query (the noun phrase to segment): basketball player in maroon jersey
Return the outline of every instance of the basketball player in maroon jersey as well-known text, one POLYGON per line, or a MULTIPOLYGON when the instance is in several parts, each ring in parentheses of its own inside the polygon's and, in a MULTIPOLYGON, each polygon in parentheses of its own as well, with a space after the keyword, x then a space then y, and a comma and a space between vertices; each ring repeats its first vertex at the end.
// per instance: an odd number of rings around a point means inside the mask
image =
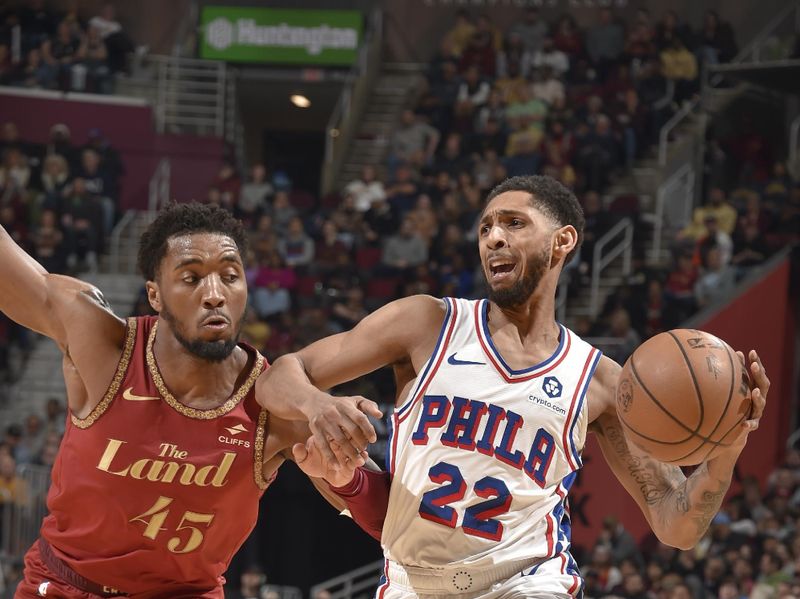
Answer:
MULTIPOLYGON (((259 498, 296 441, 308 438, 306 425, 273 419, 255 400, 254 383, 267 364, 254 349, 237 341, 248 297, 242 257, 246 236, 241 224, 220 208, 193 204, 174 205, 160 214, 142 237, 138 263, 146 279, 148 299, 159 317, 117 318, 98 290, 83 281, 47 273, 0 228, 0 309, 15 321, 53 339, 62 350, 70 416, 53 472, 46 516, 38 540, 25 556, 25 573, 15 597, 53 597, 222 598, 223 574, 234 554, 255 525, 259 498)), ((349 428, 349 435, 362 449, 370 437, 369 426, 363 434, 349 428)), ((357 453, 351 465, 365 461, 357 453)), ((321 484, 323 494, 340 507, 321 484)))

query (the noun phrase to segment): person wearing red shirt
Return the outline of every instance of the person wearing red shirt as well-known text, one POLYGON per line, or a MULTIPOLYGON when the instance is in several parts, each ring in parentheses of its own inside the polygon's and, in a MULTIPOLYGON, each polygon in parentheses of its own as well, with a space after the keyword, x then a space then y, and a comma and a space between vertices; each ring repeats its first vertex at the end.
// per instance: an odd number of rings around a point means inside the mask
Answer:
MULTIPOLYGON (((158 315, 120 320, 98 290, 83 281, 48 273, 21 249, 6 232, 0 230, 0 310, 15 321, 53 339, 61 349, 70 412, 63 441, 52 470, 52 482, 40 536, 25 556, 25 572, 15 596, 22 599, 46 596, 69 598, 128 596, 140 599, 223 598, 223 575, 231 559, 255 525, 260 497, 295 442, 307 439, 307 426, 273 418, 255 399, 255 382, 268 364, 251 346, 237 342, 248 298, 244 269, 245 233, 240 223, 221 208, 196 204, 172 205, 158 216, 141 238, 138 264, 146 279, 147 300, 158 315)), ((321 492, 338 507, 344 506, 321 485, 321 492)), ((363 448, 369 437, 349 434, 363 448)), ((365 463, 362 456, 353 454, 353 465, 365 463)))

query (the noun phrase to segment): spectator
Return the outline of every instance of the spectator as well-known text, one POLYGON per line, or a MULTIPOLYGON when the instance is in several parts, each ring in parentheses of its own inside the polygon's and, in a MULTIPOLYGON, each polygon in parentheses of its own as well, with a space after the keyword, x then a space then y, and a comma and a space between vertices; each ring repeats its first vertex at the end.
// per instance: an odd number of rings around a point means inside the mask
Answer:
POLYGON ((546 66, 538 69, 539 76, 530 86, 531 92, 534 97, 543 101, 549 106, 566 99, 565 89, 564 85, 556 76, 552 68, 546 66))
POLYGON ((262 568, 257 565, 249 565, 242 573, 240 577, 240 587, 238 591, 234 592, 232 599, 262 599, 261 591, 263 586, 267 583, 267 578, 262 568))
POLYGON ((40 49, 34 48, 27 53, 15 79, 15 83, 20 86, 28 88, 51 89, 55 86, 55 81, 56 73, 52 66, 46 63, 43 59, 42 54, 40 49))
POLYGON ((533 56, 526 48, 522 37, 518 34, 512 32, 506 38, 501 50, 497 55, 496 73, 498 80, 509 76, 510 69, 515 65, 517 76, 525 78, 531 66, 533 56))
POLYGON ((102 217, 102 210, 98 201, 89 194, 83 179, 77 178, 73 181, 71 189, 64 201, 61 224, 63 228, 67 253, 67 266, 70 271, 83 271, 87 269, 91 272, 95 272, 97 267, 97 254, 102 217))
POLYGON ((690 99, 698 88, 698 69, 696 57, 690 52, 679 38, 675 38, 670 45, 663 49, 660 54, 663 76, 675 84, 675 100, 679 103, 690 99))
POLYGON ((296 285, 296 276, 293 270, 285 266, 277 252, 273 252, 263 258, 260 263, 248 277, 248 284, 253 287, 253 297, 252 304, 261 319, 265 319, 289 310, 291 306, 291 299, 289 291, 296 285))
MULTIPOLYGON (((609 319, 608 336, 615 338, 618 341, 607 350, 607 355, 622 365, 641 342, 641 338, 631 324, 631 319, 629 313, 623 308, 619 308, 612 313, 609 319)), ((620 547, 613 545, 615 550, 621 552, 629 552, 631 548, 624 545, 620 547)), ((611 531, 610 534, 623 534, 618 531, 611 531)))
POLYGON ((7 506, 15 505, 20 507, 26 504, 28 497, 28 491, 25 482, 17 473, 16 469, 17 465, 15 459, 11 453, 0 451, 0 507, 4 512, 7 506))
POLYGON ((127 56, 135 51, 136 47, 117 20, 113 3, 105 2, 102 7, 99 15, 92 17, 89 22, 89 27, 96 29, 106 46, 108 55, 108 65, 113 73, 127 71, 127 56))
POLYGON ((281 256, 287 266, 297 269, 309 266, 314 258, 314 241, 306 234, 302 220, 299 216, 295 216, 289 221, 287 234, 278 241, 278 248, 281 256))
POLYGON ((572 65, 574 60, 583 55, 584 47, 583 40, 574 18, 569 14, 564 14, 559 19, 556 25, 553 40, 554 47, 568 56, 572 65))
POLYGON ((40 456, 45 440, 45 432, 42 420, 37 414, 29 414, 25 420, 25 426, 23 435, 17 447, 16 455, 18 464, 30 464, 35 462, 40 456))
POLYGON ((64 157, 67 161, 70 171, 76 170, 79 166, 79 157, 76 149, 71 142, 71 133, 69 128, 63 123, 57 123, 51 127, 49 135, 49 140, 45 148, 45 155, 58 154, 64 157))
POLYGON ((58 228, 56 211, 49 209, 45 209, 41 213, 39 222, 31 236, 31 244, 34 256, 37 260, 48 272, 56 274, 63 273, 64 265, 61 249, 64 238, 62 231, 58 228))
POLYGON ((56 30, 56 22, 52 13, 48 11, 45 4, 45 0, 27 0, 26 4, 19 10, 19 22, 24 35, 23 44, 26 49, 37 48, 50 37, 54 35, 56 30))
POLYGON ((537 53, 543 46, 544 40, 548 33, 548 25, 540 17, 538 8, 534 7, 527 7, 522 21, 517 20, 510 30, 510 34, 518 36, 524 43, 526 50, 532 54, 537 53))
POLYGON ((607 8, 601 8, 597 24, 588 31, 586 39, 587 52, 592 63, 601 73, 601 78, 620 57, 624 49, 625 40, 622 26, 614 21, 612 11, 607 8))
POLYGON ((230 160, 224 160, 211 186, 219 190, 221 204, 232 212, 235 206, 238 205, 241 186, 241 181, 237 173, 233 164, 230 160))
POLYGON ((723 262, 721 249, 717 247, 712 247, 708 250, 704 271, 695 284, 694 290, 695 298, 699 307, 703 307, 729 297, 735 287, 735 272, 723 262))
POLYGON ((42 46, 42 52, 45 63, 57 70, 58 82, 58 88, 65 90, 84 90, 86 69, 81 63, 86 57, 87 44, 85 36, 81 34, 77 35, 73 33, 67 21, 61 21, 57 28, 56 36, 44 42, 42 46))
POLYGON ((426 246, 430 247, 433 239, 438 234, 439 223, 430 198, 427 194, 422 194, 418 196, 414 209, 408 213, 408 217, 413 219, 415 228, 420 238, 425 242, 426 246))
POLYGON ((373 202, 386 196, 386 192, 382 181, 377 178, 375 167, 371 165, 365 165, 362 169, 361 178, 353 180, 344 187, 344 194, 353 195, 355 209, 361 212, 365 212, 370 209, 373 202))
MULTIPOLYGON (((515 103, 521 101, 524 93, 524 89, 527 85, 527 81, 525 75, 528 71, 528 68, 524 68, 519 61, 511 61, 503 69, 494 84, 494 89, 491 94, 504 104, 515 103)), ((491 116, 497 117, 497 114, 491 116)), ((486 117, 481 119, 485 121, 486 117)))
POLYGON ((331 326, 340 332, 350 330, 364 318, 367 316, 368 312, 364 304, 364 293, 360 288, 355 287, 348 290, 345 294, 343 298, 333 304, 331 311, 331 326))
POLYGON ((408 165, 400 164, 396 170, 394 180, 386 189, 386 198, 395 213, 401 216, 404 215, 413 208, 418 192, 418 186, 416 182, 413 178, 413 173, 411 169, 408 165))
POLYGON ((473 119, 479 109, 485 105, 488 101, 491 90, 489 83, 481 77, 480 71, 478 67, 473 65, 467 68, 464 78, 459 87, 455 109, 456 125, 463 131, 471 131, 473 119))
POLYGON ((658 48, 655 43, 653 30, 646 22, 639 22, 633 26, 630 30, 626 41, 624 53, 628 61, 640 64, 656 57, 658 53, 658 48))
POLYGON ((459 62, 459 70, 463 73, 469 71, 470 68, 475 68, 480 76, 490 78, 494 78, 496 71, 496 65, 497 61, 493 35, 491 31, 484 29, 475 32, 470 39, 468 44, 461 56, 459 62))
POLYGON ((655 43, 659 50, 662 51, 673 46, 674 40, 679 40, 684 46, 689 47, 692 43, 692 34, 688 26, 680 22, 677 12, 673 10, 668 10, 663 15, 661 20, 656 27, 656 32, 655 43))
POLYGON ((44 428, 48 434, 52 433, 60 436, 64 434, 65 428, 65 411, 63 402, 56 398, 49 398, 45 405, 45 419, 44 428))
POLYGON ((713 215, 720 230, 731 236, 735 228, 738 216, 735 209, 727 202, 725 192, 720 188, 712 188, 709 192, 707 205, 694 209, 691 223, 685 227, 679 235, 679 239, 687 239, 696 240, 708 235, 706 224, 706 215, 713 215))
POLYGON ((265 166, 261 163, 256 163, 251 168, 251 175, 250 180, 241 187, 236 212, 238 217, 242 219, 245 223, 252 226, 261 214, 266 209, 268 200, 274 193, 274 189, 271 183, 267 179, 267 172, 265 166))
POLYGON ((664 326, 668 329, 673 328, 694 313, 696 306, 694 291, 695 284, 698 278, 698 271, 690 254, 682 252, 677 258, 675 267, 668 275, 665 287, 665 301, 664 326))
POLYGON ((81 152, 81 165, 76 175, 84 181, 87 192, 98 199, 103 213, 103 234, 109 235, 116 219, 117 202, 114 193, 114 185, 109 174, 101 165, 100 155, 92 149, 88 148, 81 152))
POLYGON ((98 27, 90 26, 87 33, 85 64, 88 70, 88 91, 104 94, 111 94, 111 72, 108 65, 108 54, 106 45, 101 37, 98 27))
POLYGON ((476 30, 471 17, 468 11, 464 9, 459 9, 456 14, 454 26, 445 34, 445 39, 447 39, 454 55, 460 57, 476 30))
POLYGON ((602 190, 607 186, 609 173, 619 164, 620 150, 619 144, 611 127, 611 121, 606 115, 602 114, 597 117, 593 131, 589 133, 583 141, 579 142, 576 154, 576 164, 584 173, 587 187, 591 189, 602 190))
POLYGON ((402 224, 398 233, 388 238, 383 251, 382 262, 388 272, 399 274, 405 273, 428 260, 428 249, 423 239, 418 235, 413 218, 408 216, 403 219, 402 224))
POLYGON ((465 171, 469 165, 469 161, 464 155, 462 144, 463 138, 459 133, 451 133, 447 137, 444 145, 434 164, 434 170, 437 172, 444 172, 448 173, 450 177, 455 177, 460 173, 465 171))
POLYGON ((297 216, 297 211, 290 203, 288 191, 281 190, 276 192, 273 198, 271 209, 272 223, 278 235, 284 235, 291 220, 297 216))
POLYGON ((553 71, 555 77, 560 78, 564 77, 569 70, 569 58, 566 53, 558 49, 555 45, 554 39, 550 37, 543 38, 542 47, 533 55, 532 66, 536 68, 546 67, 550 67, 553 71))
POLYGON ((730 263, 737 268, 739 278, 743 276, 749 268, 756 266, 764 262, 769 255, 770 251, 765 239, 758 227, 752 223, 748 223, 740 230, 734 238, 733 255, 730 263))
POLYGON ((727 22, 722 21, 717 13, 713 10, 708 10, 705 14, 702 28, 699 33, 697 53, 699 62, 703 65, 711 65, 732 61, 738 50, 734 35, 733 30, 727 22))
POLYGON ((16 68, 12 61, 12 58, 9 46, 3 43, 0 43, 0 85, 9 85, 15 80, 16 68))
POLYGON ((419 109, 423 114, 427 115, 431 124, 439 131, 448 131, 452 125, 453 109, 457 100, 458 92, 461 82, 457 69, 457 63, 452 60, 446 60, 441 67, 441 77, 429 80, 429 90, 420 100, 419 109))
POLYGON ((416 155, 421 155, 421 162, 425 164, 430 163, 440 139, 440 133, 429 125, 418 121, 416 116, 411 109, 407 109, 402 112, 400 126, 395 130, 390 143, 390 153, 389 164, 393 171, 399 163, 412 161, 416 155))
MULTIPOLYGON (((325 220, 322 225, 321 230, 321 237, 316 243, 314 255, 313 269, 318 273, 324 276, 332 275, 341 269, 349 267, 350 263, 349 251, 347 245, 340 240, 336 224, 330 220, 325 220)), ((382 199, 378 201, 386 204, 382 199)))
POLYGON ((724 267, 730 264, 733 252, 733 243, 730 236, 719 228, 716 216, 710 212, 705 218, 704 223, 706 227, 707 234, 697 242, 695 253, 695 263, 705 265, 708 251, 715 246, 720 251, 720 258, 724 267))
POLYGON ((368 245, 378 245, 389 236, 397 231, 399 224, 398 214, 392 207, 386 198, 374 202, 370 208, 364 215, 364 238, 368 245))
POLYGON ((601 596, 606 594, 622 582, 622 576, 619 570, 612 562, 611 550, 608 546, 600 544, 595 546, 591 558, 591 562, 586 566, 581 568, 585 581, 585 592, 591 596, 601 596))

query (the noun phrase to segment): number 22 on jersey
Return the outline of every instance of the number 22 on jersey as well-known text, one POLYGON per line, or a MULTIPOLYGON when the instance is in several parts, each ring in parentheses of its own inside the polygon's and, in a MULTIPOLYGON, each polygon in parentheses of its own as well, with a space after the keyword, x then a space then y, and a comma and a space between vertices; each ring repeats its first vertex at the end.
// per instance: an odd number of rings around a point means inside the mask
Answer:
MULTIPOLYGON (((487 500, 467 507, 464 511, 461 527, 466 534, 496 541, 502 538, 503 524, 495 518, 509 511, 513 497, 505 483, 494 477, 486 476, 474 483, 473 490, 476 495, 487 500)), ((456 529, 459 513, 448 504, 464 499, 467 489, 467 484, 459 468, 443 460, 431 467, 428 473, 429 479, 436 484, 441 485, 424 493, 419 508, 419 515, 424 519, 456 529)), ((551 435, 540 428, 533 444, 535 454, 525 466, 528 473, 541 487, 545 486, 546 474, 555 445, 551 435)))

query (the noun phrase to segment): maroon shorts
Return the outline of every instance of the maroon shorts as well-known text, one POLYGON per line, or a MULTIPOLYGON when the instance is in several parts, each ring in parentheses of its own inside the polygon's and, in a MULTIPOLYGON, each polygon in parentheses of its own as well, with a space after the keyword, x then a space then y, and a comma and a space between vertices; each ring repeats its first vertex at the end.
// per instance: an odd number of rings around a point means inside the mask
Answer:
POLYGON ((98 594, 85 591, 64 581, 65 576, 59 574, 43 560, 38 540, 33 545, 26 554, 24 560, 24 575, 15 592, 14 599, 37 599, 43 597, 50 599, 107 599, 113 597, 124 597, 138 599, 224 599, 223 587, 218 587, 209 591, 199 592, 191 592, 167 590, 161 592, 155 591, 144 594, 128 595, 117 595, 113 593, 98 594))

